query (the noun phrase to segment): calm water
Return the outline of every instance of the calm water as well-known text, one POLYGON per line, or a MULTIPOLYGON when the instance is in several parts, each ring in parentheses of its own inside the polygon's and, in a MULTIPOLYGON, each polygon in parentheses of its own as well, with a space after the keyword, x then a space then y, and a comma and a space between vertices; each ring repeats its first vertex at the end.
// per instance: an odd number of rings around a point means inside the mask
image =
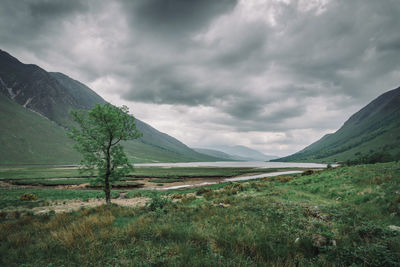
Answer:
POLYGON ((135 166, 143 166, 166 167, 242 167, 275 168, 291 168, 289 167, 298 168, 325 168, 327 164, 309 163, 304 163, 282 162, 270 162, 252 161, 247 162, 199 162, 177 163, 147 163, 135 164, 135 166))
POLYGON ((168 190, 186 188, 192 187, 196 187, 215 184, 223 182, 228 182, 241 181, 257 179, 267 177, 272 177, 282 175, 293 174, 302 173, 302 171, 283 171, 279 172, 265 173, 262 174, 246 176, 241 176, 229 178, 221 179, 222 180, 217 180, 214 182, 204 182, 196 184, 189 184, 179 185, 161 188, 157 188, 157 190, 168 190))
POLYGON ((281 175, 294 174, 301 173, 304 171, 297 171, 293 170, 295 171, 285 171, 277 172, 265 173, 256 175, 246 176, 241 176, 229 178, 224 179, 223 181, 228 181, 226 182, 232 181, 230 182, 237 181, 242 181, 256 179, 267 177, 272 177, 281 175))

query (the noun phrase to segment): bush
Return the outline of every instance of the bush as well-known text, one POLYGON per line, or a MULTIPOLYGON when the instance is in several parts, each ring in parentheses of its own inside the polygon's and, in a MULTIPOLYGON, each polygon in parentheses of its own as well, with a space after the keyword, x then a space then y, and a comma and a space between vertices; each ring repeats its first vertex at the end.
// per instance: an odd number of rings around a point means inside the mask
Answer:
POLYGON ((26 193, 20 196, 20 198, 21 201, 28 201, 37 200, 37 196, 34 194, 30 193, 26 193))
POLYGON ((204 194, 213 191, 209 188, 201 187, 198 191, 197 189, 196 195, 202 195, 204 194))
POLYGON ((300 175, 305 176, 311 175, 315 172, 313 170, 309 169, 310 170, 306 170, 300 175))
POLYGON ((151 201, 149 205, 148 203, 148 209, 152 211, 154 211, 158 209, 162 209, 169 204, 169 200, 167 198, 163 198, 156 194, 156 195, 153 196, 151 201))

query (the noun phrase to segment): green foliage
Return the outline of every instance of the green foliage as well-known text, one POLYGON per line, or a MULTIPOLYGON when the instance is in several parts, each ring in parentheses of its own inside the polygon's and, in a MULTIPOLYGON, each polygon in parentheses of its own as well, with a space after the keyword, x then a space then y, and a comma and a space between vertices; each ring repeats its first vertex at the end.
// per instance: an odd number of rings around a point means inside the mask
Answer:
POLYGON ((357 158, 347 160, 345 163, 350 166, 350 165, 367 164, 373 164, 381 162, 388 162, 396 160, 400 160, 400 153, 397 155, 391 155, 390 153, 386 152, 377 152, 369 154, 363 155, 361 154, 363 153, 359 153, 357 158))
POLYGON ((140 137, 142 135, 136 130, 135 119, 133 116, 128 114, 128 108, 124 106, 120 108, 114 106, 107 103, 103 105, 97 104, 91 111, 71 111, 74 121, 78 124, 80 128, 72 128, 68 136, 77 142, 75 148, 82 154, 83 158, 81 163, 84 171, 88 171, 92 174, 95 169, 98 173, 98 179, 104 184, 107 202, 109 202, 110 183, 118 180, 133 170, 133 166, 129 162, 120 143, 121 141, 132 140, 140 137))
POLYGON ((148 209, 151 211, 161 210, 169 204, 171 202, 166 198, 164 198, 157 194, 154 194, 149 204, 148 205, 148 209))

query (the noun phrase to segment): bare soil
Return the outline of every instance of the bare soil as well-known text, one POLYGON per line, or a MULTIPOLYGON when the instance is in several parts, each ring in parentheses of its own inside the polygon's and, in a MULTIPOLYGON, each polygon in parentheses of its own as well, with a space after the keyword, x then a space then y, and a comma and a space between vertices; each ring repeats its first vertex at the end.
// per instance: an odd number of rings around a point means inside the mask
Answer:
MULTIPOLYGON (((71 200, 55 201, 48 204, 50 205, 32 208, 32 212, 36 214, 45 213, 52 211, 57 213, 68 212, 72 211, 77 210, 83 207, 94 207, 99 206, 105 204, 105 199, 90 199, 87 201, 75 200, 71 200)), ((112 199, 111 202, 122 206, 128 206, 132 207, 137 206, 145 206, 146 202, 150 200, 150 198, 142 197, 135 197, 137 198, 123 199, 112 199)))

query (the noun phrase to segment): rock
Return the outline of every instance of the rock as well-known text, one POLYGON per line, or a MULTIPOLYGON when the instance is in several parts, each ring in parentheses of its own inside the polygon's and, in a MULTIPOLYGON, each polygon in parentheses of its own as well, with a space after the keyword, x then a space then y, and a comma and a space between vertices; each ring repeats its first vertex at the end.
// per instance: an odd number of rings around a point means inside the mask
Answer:
POLYGON ((229 204, 219 203, 218 206, 222 208, 226 208, 230 206, 229 204))
POLYGON ((313 244, 314 246, 318 247, 322 247, 326 245, 327 241, 326 237, 325 237, 320 234, 313 234, 312 238, 313 244))
POLYGON ((399 226, 391 225, 389 226, 388 227, 388 228, 394 231, 396 231, 400 232, 400 227, 399 226))

